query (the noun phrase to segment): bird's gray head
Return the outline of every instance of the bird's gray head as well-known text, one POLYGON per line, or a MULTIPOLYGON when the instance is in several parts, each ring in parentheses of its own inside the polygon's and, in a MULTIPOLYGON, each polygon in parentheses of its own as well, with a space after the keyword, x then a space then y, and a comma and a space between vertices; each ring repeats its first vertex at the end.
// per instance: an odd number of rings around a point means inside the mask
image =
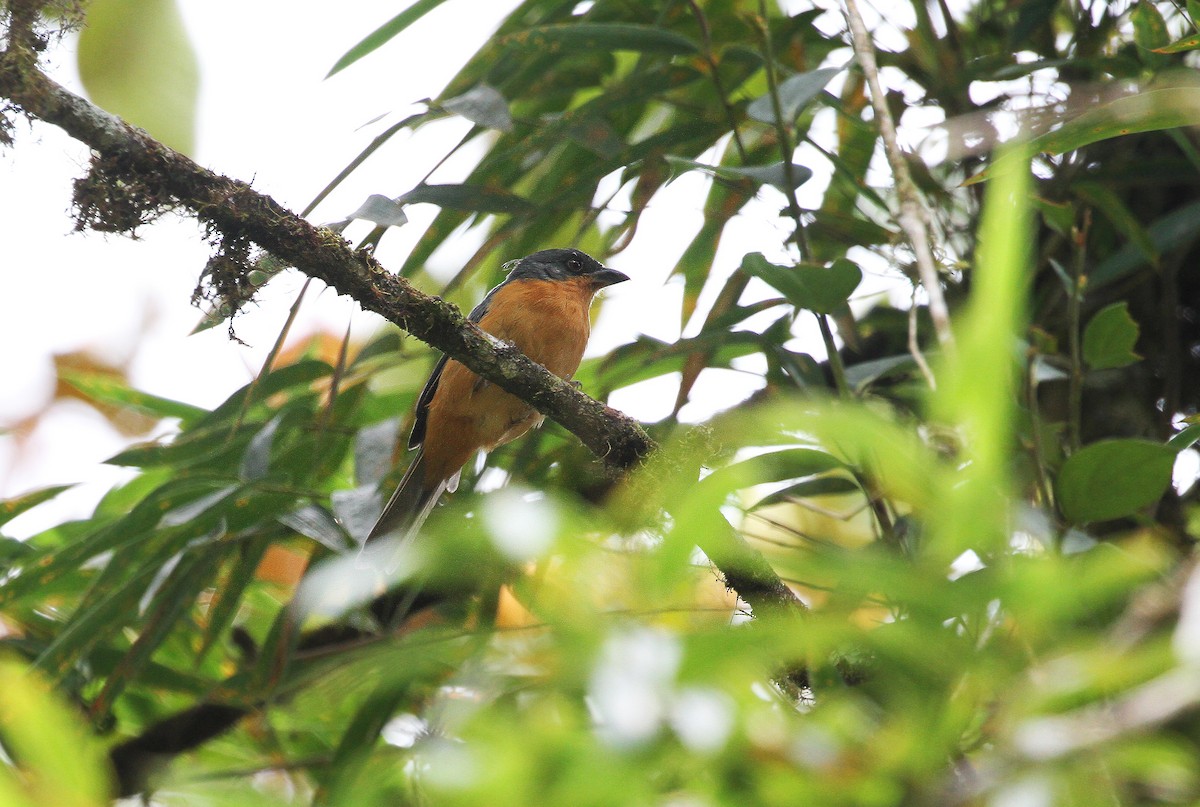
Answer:
POLYGON ((628 276, 618 271, 605 267, 598 261, 585 253, 575 249, 550 249, 540 251, 504 265, 509 271, 508 280, 543 280, 564 281, 585 276, 596 289, 628 280, 628 276))

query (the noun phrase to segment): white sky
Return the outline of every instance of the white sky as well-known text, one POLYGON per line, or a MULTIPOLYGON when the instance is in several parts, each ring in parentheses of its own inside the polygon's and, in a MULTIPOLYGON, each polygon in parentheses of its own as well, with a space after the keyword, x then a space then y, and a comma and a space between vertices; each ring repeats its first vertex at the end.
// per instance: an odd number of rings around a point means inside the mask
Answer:
MULTIPOLYGON (((227 340, 224 327, 188 337, 199 316, 188 300, 209 252, 193 221, 171 217, 141 231, 142 239, 73 233, 68 213, 72 179, 83 173, 88 152, 54 128, 18 123, 18 145, 0 155, 0 232, 5 256, 0 265, 0 339, 6 371, 0 394, 0 430, 44 408, 53 393, 52 355, 85 350, 118 364, 129 358, 134 385, 152 393, 206 406, 215 405, 253 376, 269 349, 303 279, 293 271, 271 282, 256 309, 238 318, 237 331, 249 348, 227 340)), ((326 71, 349 47, 398 11, 395 0, 356 0, 331 11, 329 4, 306 1, 179 0, 202 71, 197 160, 213 170, 246 180, 298 211, 385 126, 414 110, 413 102, 437 95, 459 65, 480 46, 512 3, 449 1, 392 43, 326 82, 326 71)), ((87 406, 69 401, 56 404, 33 432, 20 438, 0 433, 0 498, 52 483, 86 483, 8 525, 7 535, 29 535, 69 515, 83 515, 121 471, 100 464, 128 442, 87 406)), ((596 356, 642 333, 670 341, 679 337, 680 282, 665 283, 668 271, 700 222, 706 181, 695 172, 676 180, 645 214, 633 245, 610 262, 634 279, 609 291, 588 353, 596 356)), ((465 130, 466 123, 451 122, 394 138, 315 212, 316 223, 342 218, 372 192, 395 196, 409 189, 465 130)), ((748 251, 759 250, 778 260, 784 231, 774 199, 754 203, 732 222, 718 256, 716 272, 725 277, 748 251)), ((341 334, 349 321, 361 337, 382 322, 326 290, 308 298, 292 336, 295 341, 320 329, 341 334)), ((734 404, 758 385, 752 374, 706 370, 682 416, 696 418, 734 404)), ((678 380, 668 376, 615 395, 612 403, 645 420, 668 415, 678 380)), ((434 210, 423 204, 409 210, 411 224, 386 236, 378 255, 386 266, 397 267, 434 210)), ((71 41, 50 53, 52 75, 72 88, 78 88, 71 41)), ((797 344, 820 359, 824 354, 811 317, 803 316, 797 328, 797 344)), ((458 256, 441 251, 430 271, 450 276, 475 245, 467 243, 458 256)), ((817 173, 801 203, 816 204, 826 181, 817 173)), ((889 281, 869 275, 858 295, 886 287, 889 281)), ((461 163, 434 178, 453 182, 465 172, 461 163)), ((765 298, 773 292, 753 285, 747 295, 765 298)), ((716 289, 710 289, 699 305, 706 309, 716 289)))

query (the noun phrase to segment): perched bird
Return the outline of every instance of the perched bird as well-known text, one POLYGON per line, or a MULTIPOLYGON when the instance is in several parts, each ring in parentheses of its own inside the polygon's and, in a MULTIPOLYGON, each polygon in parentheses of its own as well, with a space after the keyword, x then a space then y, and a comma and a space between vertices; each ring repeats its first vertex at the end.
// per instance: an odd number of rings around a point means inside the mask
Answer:
MULTIPOLYGON (((418 451, 397 488, 367 538, 368 543, 386 535, 404 539, 417 531, 443 492, 455 490, 463 466, 479 449, 489 451, 521 436, 544 419, 533 407, 468 370, 465 366, 442 355, 417 400, 414 424, 407 446, 418 451)), ((504 264, 509 273, 470 314, 468 319, 495 337, 511 343, 555 375, 569 380, 580 364, 590 333, 589 308, 597 290, 629 279, 627 275, 606 267, 582 252, 572 249, 550 249, 504 264)))

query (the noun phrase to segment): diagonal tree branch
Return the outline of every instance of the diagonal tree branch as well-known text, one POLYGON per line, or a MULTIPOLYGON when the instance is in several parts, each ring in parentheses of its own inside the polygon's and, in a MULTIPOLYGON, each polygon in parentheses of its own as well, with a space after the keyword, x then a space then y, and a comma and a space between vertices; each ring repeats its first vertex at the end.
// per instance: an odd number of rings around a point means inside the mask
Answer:
MULTIPOLYGON (((583 394, 514 348, 479 330, 453 305, 416 289, 404 279, 385 270, 369 253, 353 251, 340 235, 314 226, 245 183, 213 173, 54 82, 37 68, 30 49, 20 45, 30 39, 10 29, 7 49, 0 53, 0 95, 30 116, 58 126, 96 152, 90 176, 80 181, 85 193, 124 193, 138 198, 100 199, 98 205, 119 209, 118 222, 105 218, 111 211, 92 212, 94 225, 123 232, 172 207, 186 208, 218 235, 226 252, 236 253, 252 242, 305 273, 320 280, 467 366, 474 372, 529 403, 573 433, 614 471, 633 469, 657 447, 634 419, 583 394)), ((759 613, 802 610, 801 604, 758 552, 743 542, 717 542, 708 535, 694 538, 721 571, 724 581, 759 613)))

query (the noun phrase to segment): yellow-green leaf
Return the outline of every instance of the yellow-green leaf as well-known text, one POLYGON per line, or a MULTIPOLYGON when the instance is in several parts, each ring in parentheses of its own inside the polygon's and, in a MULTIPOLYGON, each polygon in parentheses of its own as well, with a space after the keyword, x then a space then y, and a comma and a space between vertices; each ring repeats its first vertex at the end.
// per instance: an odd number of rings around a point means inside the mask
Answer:
POLYGON ((199 84, 199 72, 196 58, 174 0, 92 0, 87 7, 86 25, 79 38, 78 65, 81 79, 89 96, 96 104, 142 128, 167 145, 184 153, 191 153, 194 147, 196 106, 199 84))
POLYGON ((4 796, 4 804, 20 804, 25 799, 7 800, 17 791, 24 790, 30 804, 81 807, 108 804, 109 787, 103 750, 79 717, 51 695, 50 688, 20 664, 8 659, 0 660, 0 724, 3 728, 5 748, 16 762, 21 776, 0 781, 0 796, 4 796))

